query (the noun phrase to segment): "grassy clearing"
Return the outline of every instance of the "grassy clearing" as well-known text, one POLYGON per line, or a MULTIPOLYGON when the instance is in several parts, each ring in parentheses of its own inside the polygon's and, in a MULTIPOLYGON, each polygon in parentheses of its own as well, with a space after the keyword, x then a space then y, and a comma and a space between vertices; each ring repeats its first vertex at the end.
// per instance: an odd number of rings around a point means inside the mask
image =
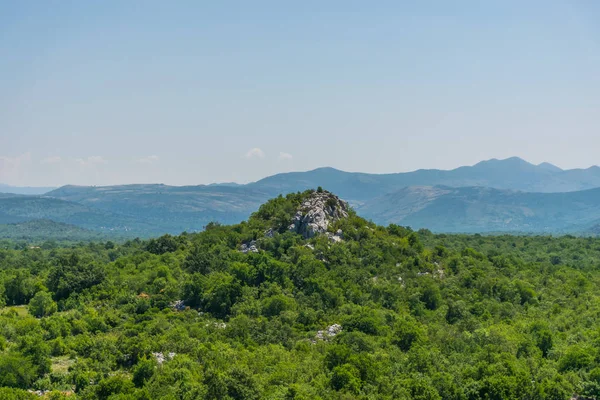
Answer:
POLYGON ((55 373, 62 374, 67 374, 70 367, 76 362, 68 356, 61 356, 52 358, 51 372, 55 373))
POLYGON ((0 315, 3 315, 9 313, 13 310, 16 312, 19 317, 25 317, 29 315, 28 308, 28 306, 24 305, 20 305, 16 306, 12 306, 0 308, 0 315))

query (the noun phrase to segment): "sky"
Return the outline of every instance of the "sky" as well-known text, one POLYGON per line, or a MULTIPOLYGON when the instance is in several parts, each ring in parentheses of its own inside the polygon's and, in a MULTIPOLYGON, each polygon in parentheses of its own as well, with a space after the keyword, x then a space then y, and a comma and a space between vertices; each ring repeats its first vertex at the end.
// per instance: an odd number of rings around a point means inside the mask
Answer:
POLYGON ((250 182, 279 172, 308 170, 324 166, 371 173, 403 172, 423 168, 449 169, 487 159, 518 156, 536 164, 546 160, 566 169, 600 164, 600 3, 594 0, 402 1, 196 1, 110 0, 99 2, 59 0, 0 1, 0 183, 25 186, 100 185, 133 183, 200 184, 215 182, 250 182))

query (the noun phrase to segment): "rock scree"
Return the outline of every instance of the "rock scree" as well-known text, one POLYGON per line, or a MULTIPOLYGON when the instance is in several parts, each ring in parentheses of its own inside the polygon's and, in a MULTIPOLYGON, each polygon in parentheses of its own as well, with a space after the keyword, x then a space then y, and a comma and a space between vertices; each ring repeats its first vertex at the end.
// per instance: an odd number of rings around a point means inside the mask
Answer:
POLYGON ((348 217, 348 204, 333 194, 327 191, 314 191, 302 204, 293 219, 292 223, 289 227, 289 230, 300 234, 306 239, 311 238, 318 234, 326 233, 330 224, 340 219, 348 217))

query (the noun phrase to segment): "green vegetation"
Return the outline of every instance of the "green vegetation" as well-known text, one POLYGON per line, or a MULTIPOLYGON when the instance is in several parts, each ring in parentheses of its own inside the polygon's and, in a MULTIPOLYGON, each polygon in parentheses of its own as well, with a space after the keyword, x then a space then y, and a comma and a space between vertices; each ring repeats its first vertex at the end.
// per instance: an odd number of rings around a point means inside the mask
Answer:
POLYGON ((201 233, 166 236, 149 241, 99 242, 35 248, 0 242, 0 383, 0 399, 39 399, 25 390, 54 391, 47 398, 63 398, 100 399, 448 399, 475 400, 508 399, 569 399, 573 394, 600 397, 600 240, 593 238, 529 236, 435 235, 426 230, 415 232, 397 225, 377 226, 353 214, 329 227, 332 232, 342 229, 344 241, 334 243, 324 234, 308 240, 285 229, 308 192, 274 199, 261 207, 247 222, 231 226, 211 224, 201 233), (255 240, 258 252, 240 252, 240 245, 255 240))
POLYGON ((70 225, 49 220, 30 220, 25 222, 5 224, 0 224, 0 238, 20 241, 35 242, 43 242, 51 240, 61 242, 69 242, 107 239, 107 235, 70 225))

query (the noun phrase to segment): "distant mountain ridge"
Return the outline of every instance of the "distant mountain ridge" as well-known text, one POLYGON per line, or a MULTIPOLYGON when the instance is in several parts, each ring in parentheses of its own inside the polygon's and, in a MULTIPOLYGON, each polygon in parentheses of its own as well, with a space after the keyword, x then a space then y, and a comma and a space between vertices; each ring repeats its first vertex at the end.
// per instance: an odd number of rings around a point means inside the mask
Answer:
POLYGON ((600 168, 596 166, 585 169, 563 170, 549 163, 535 165, 516 157, 503 160, 492 159, 472 165, 449 170, 423 169, 411 172, 387 174, 373 174, 346 172, 327 167, 305 172, 296 172, 276 175, 262 179, 250 185, 274 190, 293 191, 319 186, 325 187, 344 198, 352 200, 367 200, 409 186, 432 186, 441 185, 453 187, 477 186, 545 193, 576 191, 600 187, 600 168))
POLYGON ((244 220, 264 202, 279 195, 322 187, 349 202, 359 214, 381 224, 394 223, 444 232, 530 232, 555 233, 600 232, 600 190, 592 190, 600 187, 600 167, 564 170, 549 163, 532 164, 515 157, 504 160, 493 159, 451 170, 419 170, 405 173, 375 174, 347 172, 328 167, 308 171, 277 174, 245 185, 231 183, 191 186, 172 186, 160 184, 140 184, 109 186, 64 186, 39 196, 0 195, 0 223, 18 223, 41 218, 102 232, 117 232, 131 236, 149 236, 186 231, 199 231, 211 221, 229 224, 244 220))

